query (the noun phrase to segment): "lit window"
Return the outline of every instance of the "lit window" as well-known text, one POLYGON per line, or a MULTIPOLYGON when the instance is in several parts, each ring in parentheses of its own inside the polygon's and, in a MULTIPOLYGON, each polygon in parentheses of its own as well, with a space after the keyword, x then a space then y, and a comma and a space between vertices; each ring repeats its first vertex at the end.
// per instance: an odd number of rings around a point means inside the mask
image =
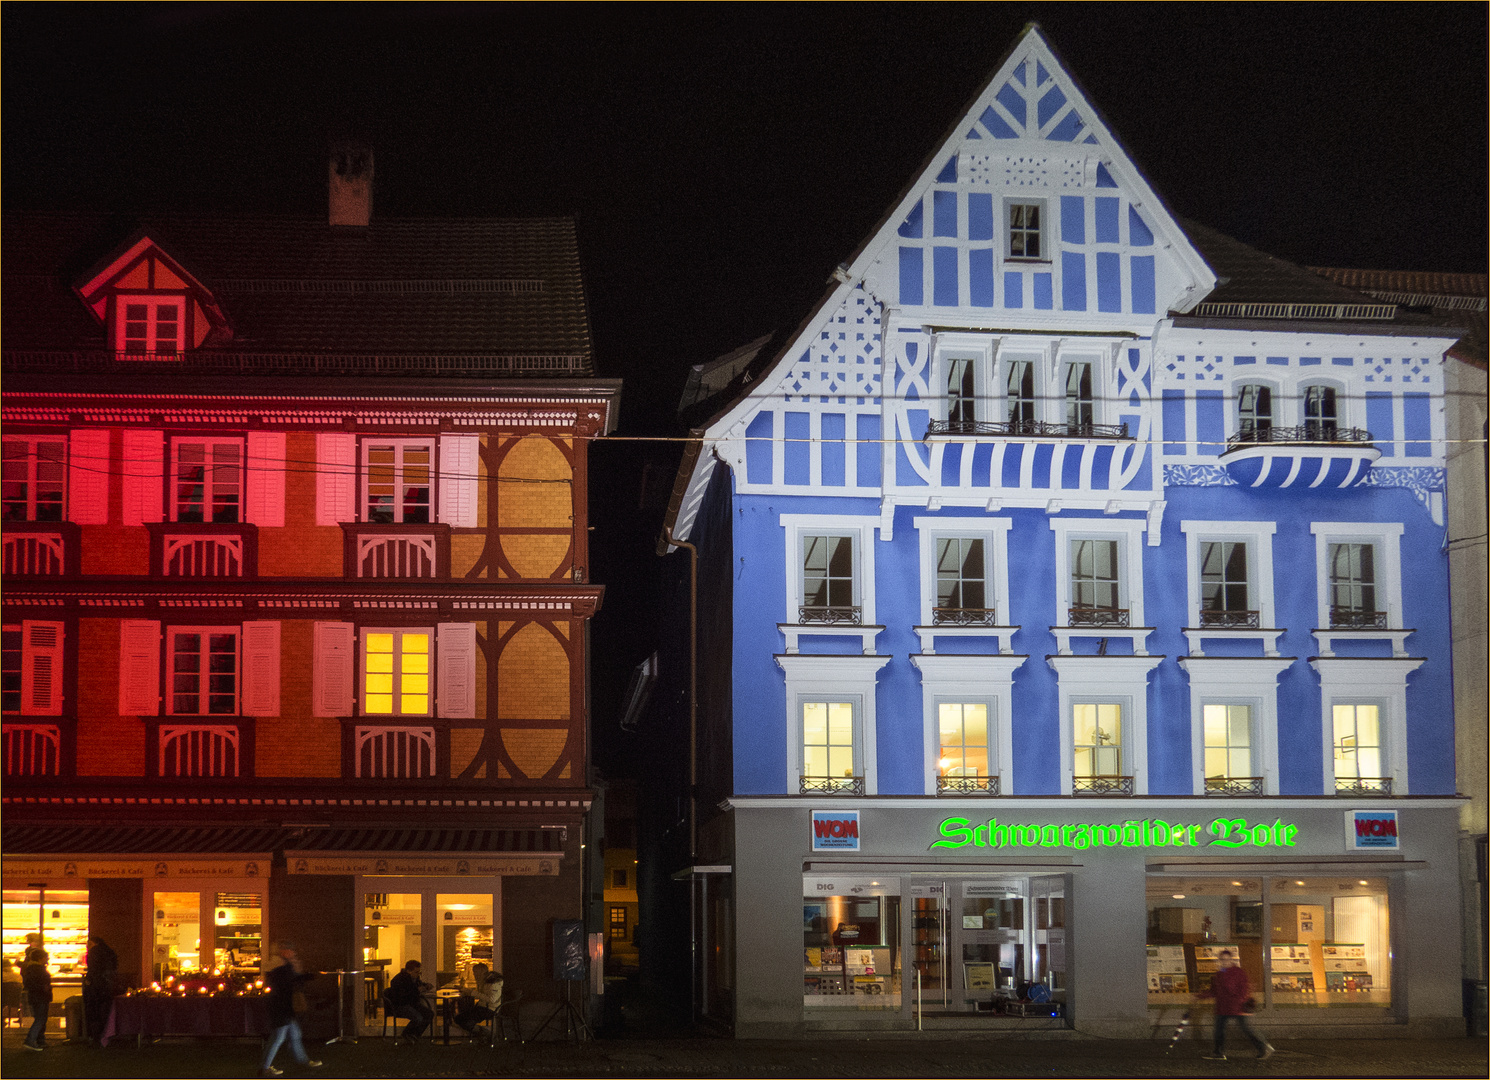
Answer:
POLYGON ((622 941, 626 939, 627 925, 627 909, 623 906, 613 906, 609 907, 608 927, 610 941, 622 941))
POLYGON ((1247 546, 1244 542, 1230 542, 1219 541, 1201 543, 1201 617, 1203 626, 1209 621, 1219 621, 1214 617, 1208 620, 1207 613, 1241 613, 1249 610, 1247 546))
POLYGON ((1122 705, 1110 703, 1072 703, 1073 757, 1074 774, 1079 777, 1122 776, 1122 705))
POLYGON ((802 704, 803 744, 803 773, 805 777, 822 778, 855 777, 854 705, 850 702, 809 701, 802 704))
POLYGON ((1094 423, 1093 366, 1091 362, 1072 362, 1065 366, 1065 422, 1068 428, 1077 431, 1091 428, 1094 423))
POLYGON ((173 519, 178 522, 197 523, 238 523, 242 518, 243 478, 243 443, 236 440, 212 440, 208 441, 173 441, 173 519))
POLYGON ((427 630, 369 630, 364 633, 363 641, 365 682, 362 711, 364 715, 431 715, 431 633, 427 630))
POLYGON ((1245 704, 1205 704, 1202 711, 1204 739, 1204 772, 1207 779, 1219 778, 1230 779, 1249 778, 1253 776, 1251 727, 1252 721, 1252 707, 1245 704))
POLYGON ((1306 439, 1318 441, 1329 441, 1334 439, 1337 429, 1336 392, 1334 388, 1326 385, 1312 385, 1304 388, 1304 423, 1306 439))
POLYGON ((1271 431, 1273 422, 1271 396, 1271 389, 1265 385, 1246 384, 1238 388, 1238 434, 1243 440, 1254 439, 1265 441, 1271 431))
POLYGON ((128 297, 120 296, 117 301, 116 330, 116 351, 132 356, 177 356, 183 348, 184 297, 128 297))
POLYGON ((433 442, 421 441, 365 442, 365 520, 370 523, 429 523, 432 519, 432 483, 434 459, 433 442))
POLYGON ((1012 202, 1007 204, 1009 225, 1008 232, 1008 258, 1042 259, 1042 206, 1038 203, 1022 203, 1012 202))
POLYGON ((1008 364, 1006 384, 1008 415, 1008 422, 1012 424, 1032 424, 1037 420, 1036 408, 1035 365, 1029 361, 1012 361, 1008 364))
MULTIPOLYGON (((66 471, 66 443, 60 439, 5 438, 0 453, 0 518, 7 522, 57 522, 63 520, 66 471)), ((108 462, 100 461, 93 466, 101 471, 107 469, 108 462)))
POLYGON ((941 620, 960 612, 982 612, 986 610, 986 572, 984 539, 980 537, 938 537, 936 541, 937 553, 937 610, 933 616, 941 620))
POLYGON ((170 713, 174 715, 234 715, 238 712, 239 628, 171 628, 170 633, 170 713))
POLYGON ((1382 756, 1380 714, 1379 707, 1371 704, 1335 704, 1332 709, 1334 749, 1334 771, 1336 780, 1349 780, 1384 777, 1382 756))
POLYGON ((805 535, 802 539, 803 551, 803 617, 823 617, 835 612, 851 614, 855 611, 854 555, 852 536, 805 535))
POLYGON ((944 703, 938 703, 939 756, 937 766, 938 775, 945 777, 985 777, 990 774, 988 708, 986 703, 944 703))

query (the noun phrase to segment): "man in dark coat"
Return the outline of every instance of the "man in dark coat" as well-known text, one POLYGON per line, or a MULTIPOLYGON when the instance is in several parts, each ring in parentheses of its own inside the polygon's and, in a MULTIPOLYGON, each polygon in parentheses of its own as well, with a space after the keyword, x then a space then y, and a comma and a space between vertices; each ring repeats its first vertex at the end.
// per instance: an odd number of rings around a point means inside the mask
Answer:
POLYGON ((277 948, 282 962, 267 973, 264 979, 269 988, 268 1011, 272 1032, 267 1044, 259 1075, 263 1077, 274 1077, 282 1075, 284 1071, 273 1067, 273 1060, 280 1047, 288 1037, 293 1058, 302 1066, 317 1068, 323 1064, 319 1061, 309 1059, 303 1045, 301 1029, 296 1018, 295 998, 297 989, 303 984, 313 978, 315 974, 301 971, 294 945, 288 942, 281 942, 277 948))
POLYGON ((401 972, 392 979, 385 994, 388 1009, 391 1015, 410 1020, 401 1036, 409 1043, 415 1042, 433 1020, 433 1010, 424 1002, 423 994, 430 989, 430 985, 419 980, 423 965, 417 960, 409 960, 401 972))
POLYGON ((118 967, 118 955, 101 937, 91 936, 86 958, 87 970, 83 982, 84 1015, 89 1039, 96 1042, 101 1036, 106 1025, 114 994, 114 983, 118 967))
POLYGON ((1201 996, 1215 998, 1214 1053, 1205 1056, 1207 1060, 1225 1061, 1224 1044, 1227 1025, 1233 1020, 1237 1021, 1242 1031, 1256 1048, 1260 1059, 1270 1058, 1275 1052, 1273 1047, 1251 1027, 1247 1014, 1251 994, 1248 978, 1231 951, 1223 949, 1218 955, 1219 968, 1213 977, 1210 989, 1202 992, 1201 996))
POLYGON ((22 970, 22 982, 34 1019, 23 1045, 27 1050, 40 1051, 45 1048, 45 1030, 48 1020, 52 998, 51 976, 47 966, 49 957, 45 949, 33 947, 26 953, 26 962, 22 970))

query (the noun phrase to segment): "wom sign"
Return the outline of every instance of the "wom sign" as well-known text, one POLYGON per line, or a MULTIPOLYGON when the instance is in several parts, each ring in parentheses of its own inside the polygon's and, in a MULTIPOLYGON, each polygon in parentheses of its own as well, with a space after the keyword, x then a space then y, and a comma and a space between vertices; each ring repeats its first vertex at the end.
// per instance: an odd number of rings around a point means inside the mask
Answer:
POLYGON ((1345 814, 1346 836, 1346 847, 1350 850, 1370 849, 1375 850, 1394 850, 1399 848, 1397 810, 1353 810, 1345 814))
POLYGON ((812 815, 812 850, 859 850, 859 811, 813 810, 812 815))

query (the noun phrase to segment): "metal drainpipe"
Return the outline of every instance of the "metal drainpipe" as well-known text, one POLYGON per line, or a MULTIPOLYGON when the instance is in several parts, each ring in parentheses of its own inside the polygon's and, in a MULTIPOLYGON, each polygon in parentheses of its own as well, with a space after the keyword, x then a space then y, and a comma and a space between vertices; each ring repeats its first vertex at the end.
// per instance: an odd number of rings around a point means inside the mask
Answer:
MULTIPOLYGON (((697 568, 698 554, 696 545, 675 538, 670 527, 666 527, 664 533, 670 545, 686 549, 690 556, 690 620, 689 747, 689 868, 697 864, 697 588, 697 568)), ((700 1012, 699 988, 702 978, 699 949, 698 884, 691 874, 689 883, 690 903, 690 928, 692 1012, 697 1017, 700 1012)))

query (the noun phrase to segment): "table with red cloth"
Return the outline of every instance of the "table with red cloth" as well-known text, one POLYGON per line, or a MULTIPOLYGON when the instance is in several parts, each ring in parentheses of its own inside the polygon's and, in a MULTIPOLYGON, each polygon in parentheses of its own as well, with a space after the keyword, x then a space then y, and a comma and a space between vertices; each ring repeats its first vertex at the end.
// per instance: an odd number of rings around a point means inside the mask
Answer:
POLYGON ((148 1037, 171 1036, 222 1037, 264 1037, 271 1031, 267 1009, 267 995, 168 995, 135 994, 116 996, 100 1042, 106 1046, 114 1037, 135 1036, 138 1041, 148 1037))

